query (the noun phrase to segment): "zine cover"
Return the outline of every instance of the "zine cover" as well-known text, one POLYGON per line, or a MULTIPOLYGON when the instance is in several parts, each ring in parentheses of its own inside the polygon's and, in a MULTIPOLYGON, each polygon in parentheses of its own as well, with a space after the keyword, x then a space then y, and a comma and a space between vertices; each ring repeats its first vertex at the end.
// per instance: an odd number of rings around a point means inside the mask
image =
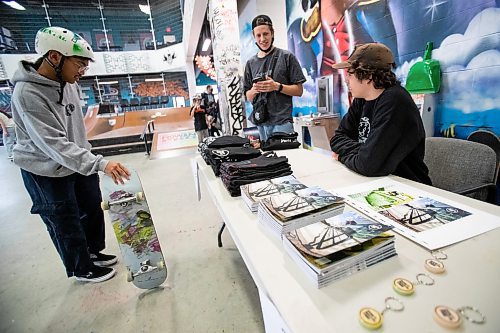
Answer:
POLYGON ((286 176, 249 184, 242 186, 242 190, 245 194, 252 202, 256 202, 260 201, 265 198, 278 194, 283 193, 292 193, 298 190, 306 188, 306 185, 303 184, 294 177, 292 176, 286 176))
POLYGON ((309 187, 297 191, 294 193, 286 193, 272 196, 261 201, 271 213, 279 220, 284 222, 294 218, 297 218, 310 212, 321 210, 330 206, 344 204, 344 199, 343 198, 326 191, 318 187, 309 187))
POLYGON ((405 236, 431 250, 453 244, 493 229, 500 226, 499 218, 463 205, 387 178, 377 180, 338 190, 339 194, 344 195, 348 204, 380 222, 391 224, 395 231, 405 236))
POLYGON ((378 236, 391 229, 391 227, 364 217, 353 211, 348 211, 340 215, 295 230, 287 234, 286 238, 301 252, 317 258, 325 257, 342 250, 344 250, 363 243, 378 236))

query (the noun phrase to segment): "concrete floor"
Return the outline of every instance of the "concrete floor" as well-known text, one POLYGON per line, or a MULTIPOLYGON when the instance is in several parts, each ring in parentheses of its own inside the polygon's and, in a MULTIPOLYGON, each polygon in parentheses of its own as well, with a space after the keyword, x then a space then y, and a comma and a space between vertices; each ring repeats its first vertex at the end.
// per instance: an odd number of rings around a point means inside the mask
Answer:
MULTIPOLYGON (((199 203, 196 198, 190 161, 194 153, 174 157, 150 160, 142 153, 112 157, 139 171, 169 271, 168 278, 163 288, 145 292, 126 281, 125 268, 120 262, 116 265, 117 275, 111 280, 99 284, 82 283, 66 277, 63 266, 41 219, 36 215, 30 215, 31 202, 22 183, 19 170, 15 165, 7 160, 5 150, 0 147, 0 268, 0 332, 181 332, 264 332, 264 328, 257 289, 227 229, 223 236, 224 248, 217 248, 217 233, 221 223, 221 219, 202 182, 202 199, 199 203)), ((107 245, 106 252, 120 255, 117 242, 108 220, 106 225, 107 245)))

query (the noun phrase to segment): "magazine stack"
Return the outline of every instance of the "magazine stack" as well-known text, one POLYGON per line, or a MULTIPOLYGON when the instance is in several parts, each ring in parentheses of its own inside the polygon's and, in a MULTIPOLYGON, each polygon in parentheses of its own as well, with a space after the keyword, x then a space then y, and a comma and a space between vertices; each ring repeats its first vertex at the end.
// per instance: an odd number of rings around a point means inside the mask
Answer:
POLYGON ((294 193, 295 191, 303 189, 307 187, 299 181, 292 175, 282 177, 266 180, 241 186, 241 195, 244 202, 253 213, 257 213, 259 202, 265 198, 268 198, 274 195, 285 193, 294 193))
POLYGON ((307 187, 294 192, 278 194, 263 199, 259 202, 258 211, 258 221, 270 229, 276 235, 281 239, 282 235, 293 230, 334 216, 342 213, 344 208, 344 199, 337 195, 333 194, 318 187, 307 187))
POLYGON ((397 255, 394 244, 395 237, 387 232, 393 227, 369 219, 349 210, 342 214, 292 231, 283 236, 284 249, 319 289, 333 282, 349 276, 387 259, 397 255))

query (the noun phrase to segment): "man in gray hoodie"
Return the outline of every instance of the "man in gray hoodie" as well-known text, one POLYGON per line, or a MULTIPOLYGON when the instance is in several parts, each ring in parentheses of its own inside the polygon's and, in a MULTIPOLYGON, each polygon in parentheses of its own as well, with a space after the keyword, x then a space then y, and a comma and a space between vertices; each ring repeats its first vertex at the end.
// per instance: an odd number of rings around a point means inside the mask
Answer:
POLYGON ((43 56, 34 63, 21 61, 12 81, 15 85, 11 103, 18 141, 13 153, 14 163, 20 167, 24 183, 33 203, 31 213, 40 215, 65 266, 68 277, 75 276, 78 281, 102 282, 114 276, 115 270, 109 267, 117 262, 116 256, 100 253, 105 247, 104 216, 99 204, 102 201, 97 171, 101 171, 112 178, 117 184, 128 178, 130 173, 124 166, 117 162, 105 160, 102 155, 95 155, 91 153, 85 130, 81 105, 82 96, 77 82, 88 68, 88 62, 94 60, 94 54, 88 43, 78 35, 66 29, 57 27, 49 27, 38 31, 35 43, 35 50, 43 56))

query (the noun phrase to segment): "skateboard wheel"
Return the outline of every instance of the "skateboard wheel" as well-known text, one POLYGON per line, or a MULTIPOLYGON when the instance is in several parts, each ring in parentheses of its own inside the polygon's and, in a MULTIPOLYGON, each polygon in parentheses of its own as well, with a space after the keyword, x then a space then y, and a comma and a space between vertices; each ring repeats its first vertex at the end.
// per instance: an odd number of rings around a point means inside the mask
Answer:
POLYGON ((159 269, 163 269, 165 268, 165 264, 164 260, 161 260, 158 264, 159 269))
POLYGON ((101 204, 101 209, 104 210, 109 210, 110 206, 109 207, 109 202, 107 201, 102 201, 101 204))
POLYGON ((145 197, 143 192, 137 192, 135 196, 136 197, 136 201, 138 202, 146 200, 145 199, 145 197))
POLYGON ((132 272, 129 270, 127 273, 127 282, 132 282, 134 279, 132 272))

